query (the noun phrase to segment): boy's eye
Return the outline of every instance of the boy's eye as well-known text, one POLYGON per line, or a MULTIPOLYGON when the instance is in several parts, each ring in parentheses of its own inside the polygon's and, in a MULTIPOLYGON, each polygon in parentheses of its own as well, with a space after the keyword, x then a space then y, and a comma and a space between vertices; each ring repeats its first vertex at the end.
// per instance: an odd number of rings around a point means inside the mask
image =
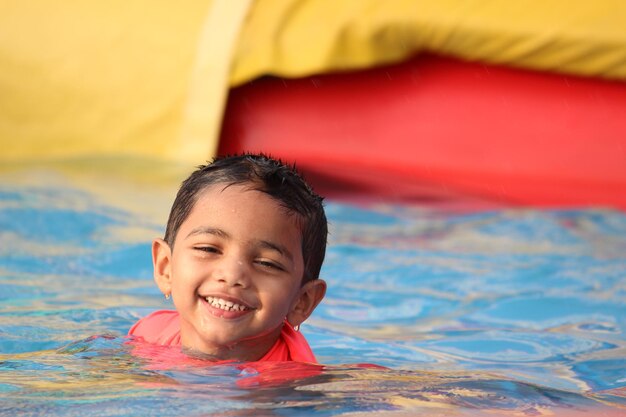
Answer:
POLYGON ((192 249, 208 253, 219 253, 219 249, 216 248, 212 246, 196 246, 192 249))
POLYGON ((272 269, 280 271, 284 271, 284 268, 280 264, 273 261, 266 260, 264 259, 259 259, 261 260, 256 260, 255 263, 265 268, 272 269))

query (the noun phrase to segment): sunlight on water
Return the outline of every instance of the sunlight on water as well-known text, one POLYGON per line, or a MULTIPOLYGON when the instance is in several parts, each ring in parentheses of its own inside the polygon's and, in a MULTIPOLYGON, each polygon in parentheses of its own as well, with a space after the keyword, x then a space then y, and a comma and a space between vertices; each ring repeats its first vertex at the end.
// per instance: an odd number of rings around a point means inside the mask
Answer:
POLYGON ((322 365, 280 364, 272 366, 238 363, 214 366, 184 357, 174 349, 146 345, 124 338, 129 327, 140 317, 156 309, 171 308, 151 280, 150 239, 161 235, 178 184, 192 168, 148 162, 95 160, 32 166, 0 167, 0 415, 146 415, 362 415, 477 415, 488 411, 500 415, 578 414, 588 411, 618 416, 626 411, 626 214, 609 209, 565 210, 509 209, 477 212, 397 205, 353 206, 330 201, 326 208, 331 225, 330 245, 322 275, 330 285, 326 299, 302 329, 322 365))

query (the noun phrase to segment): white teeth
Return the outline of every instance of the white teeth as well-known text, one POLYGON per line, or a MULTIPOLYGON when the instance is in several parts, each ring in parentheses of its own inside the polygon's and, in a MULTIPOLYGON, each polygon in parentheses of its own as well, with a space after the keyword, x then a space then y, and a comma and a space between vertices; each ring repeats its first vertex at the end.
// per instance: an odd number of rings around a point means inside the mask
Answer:
POLYGON ((208 296, 210 297, 206 297, 206 301, 213 307, 222 309, 228 311, 243 311, 247 309, 245 306, 234 303, 230 301, 215 297, 208 296))

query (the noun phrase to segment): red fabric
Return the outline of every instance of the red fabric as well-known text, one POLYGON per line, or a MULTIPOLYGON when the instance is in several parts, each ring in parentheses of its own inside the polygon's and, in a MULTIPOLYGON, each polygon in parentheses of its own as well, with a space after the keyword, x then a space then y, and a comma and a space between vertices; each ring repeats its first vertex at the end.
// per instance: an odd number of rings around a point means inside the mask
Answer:
MULTIPOLYGON (((141 319, 130 328, 128 335, 141 338, 146 342, 163 346, 181 346, 180 325, 179 316, 178 312, 171 310, 159 310, 141 319)), ((290 361, 316 363, 316 360, 306 340, 303 335, 295 331, 286 321, 279 338, 273 346, 258 362, 290 361)))
POLYGON ((298 79, 262 78, 231 90, 224 117, 219 153, 264 152, 296 164, 316 190, 326 196, 343 197, 345 193, 364 193, 368 196, 441 203, 454 199, 458 192, 500 203, 548 206, 575 206, 606 205, 626 209, 626 83, 524 70, 426 55, 421 55, 403 63, 358 71, 319 75, 298 79))
MULTIPOLYGON (((130 329, 128 334, 136 338, 131 343, 133 347, 132 351, 134 355, 145 360, 145 369, 156 370, 162 370, 181 369, 211 366, 233 366, 242 372, 236 382, 237 386, 245 388, 280 386, 298 381, 314 378, 323 374, 325 367, 317 363, 315 358, 305 338, 298 332, 294 331, 290 324, 285 322, 280 337, 275 344, 259 361, 253 362, 222 361, 213 362, 188 356, 176 347, 181 347, 179 315, 176 311, 166 310, 159 310, 141 319, 130 329)), ((367 364, 355 364, 351 367, 364 368, 385 369, 377 365, 367 364)))

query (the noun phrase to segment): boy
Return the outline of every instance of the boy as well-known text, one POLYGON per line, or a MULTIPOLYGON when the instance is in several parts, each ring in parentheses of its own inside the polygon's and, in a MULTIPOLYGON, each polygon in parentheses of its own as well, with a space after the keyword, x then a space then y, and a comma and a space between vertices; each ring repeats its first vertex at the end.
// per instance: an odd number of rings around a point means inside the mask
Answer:
POLYGON ((247 154, 233 157, 217 158, 210 164, 202 166, 183 182, 171 210, 164 239, 154 239, 152 246, 154 279, 166 299, 172 298, 177 311, 159 311, 139 320, 128 333, 151 343, 181 347, 186 353, 215 360, 316 362, 305 339, 298 331, 299 325, 307 319, 325 295, 326 283, 318 277, 326 249, 327 223, 321 197, 315 194, 294 169, 264 155, 247 154))

